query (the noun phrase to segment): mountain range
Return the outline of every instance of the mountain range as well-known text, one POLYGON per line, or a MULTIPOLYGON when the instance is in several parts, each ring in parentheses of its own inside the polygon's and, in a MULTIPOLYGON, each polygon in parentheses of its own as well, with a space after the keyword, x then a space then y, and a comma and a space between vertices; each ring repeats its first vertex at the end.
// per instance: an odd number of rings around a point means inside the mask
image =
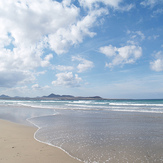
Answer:
POLYGON ((79 96, 81 97, 77 97, 70 95, 60 95, 51 93, 51 94, 47 96, 37 97, 32 98, 30 97, 21 97, 19 96, 11 97, 7 95, 0 95, 0 98, 3 99, 39 99, 37 100, 42 99, 54 99, 69 100, 79 100, 81 99, 86 100, 93 99, 91 100, 96 99, 96 100, 99 99, 103 99, 99 96, 87 97, 83 97, 79 96))

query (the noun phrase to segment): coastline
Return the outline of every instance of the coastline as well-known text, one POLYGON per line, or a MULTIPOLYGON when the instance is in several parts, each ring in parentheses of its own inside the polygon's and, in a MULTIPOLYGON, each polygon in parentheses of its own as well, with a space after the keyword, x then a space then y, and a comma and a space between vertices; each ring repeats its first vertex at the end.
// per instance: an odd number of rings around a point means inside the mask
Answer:
POLYGON ((18 162, 47 163, 75 163, 80 162, 75 158, 78 158, 85 162, 113 162, 163 162, 163 137, 160 135, 163 135, 163 113, 163 101, 150 101, 146 100, 142 101, 138 100, 134 101, 129 100, 127 101, 53 101, 46 100, 48 101, 6 101, 8 100, 0 102, 0 119, 7 119, 5 120, 0 120, 0 163, 9 163, 18 162), (56 110, 48 108, 56 108, 56 110), (60 107, 57 108, 58 104, 60 107))
POLYGON ((1 143, 0 150, 0 162, 7 163, 17 162, 18 163, 46 163, 44 162, 53 163, 55 162, 60 163, 81 163, 81 162, 71 157, 59 148, 50 146, 46 144, 36 141, 33 136, 37 129, 38 128, 26 126, 19 124, 0 119, 0 132, 1 130, 0 139, 0 145, 1 143))

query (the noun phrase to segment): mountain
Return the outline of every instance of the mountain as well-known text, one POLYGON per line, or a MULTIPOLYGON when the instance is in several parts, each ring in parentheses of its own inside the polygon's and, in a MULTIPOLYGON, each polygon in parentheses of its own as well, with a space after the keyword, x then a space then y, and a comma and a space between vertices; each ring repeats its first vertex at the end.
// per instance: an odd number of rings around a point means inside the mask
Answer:
POLYGON ((103 99, 99 96, 92 96, 94 97, 88 97, 91 98, 97 99, 95 98, 99 99, 103 99))
POLYGON ((51 94, 47 96, 43 96, 43 98, 57 98, 66 97, 64 98, 70 97, 68 98, 73 98, 75 96, 69 95, 59 95, 51 93, 51 94))
POLYGON ((62 96, 58 95, 52 93, 53 94, 51 94, 47 97, 51 98, 60 97, 62 96))
POLYGON ((47 96, 43 96, 43 98, 57 98, 62 96, 58 95, 51 93, 51 94, 47 96))
POLYGON ((3 94, 3 95, 0 96, 0 98, 10 98, 10 96, 8 96, 3 94))
POLYGON ((37 97, 31 97, 33 98, 27 97, 18 97, 20 96, 11 97, 3 94, 1 95, 0 96, 1 99, 21 99, 25 100, 34 99, 39 99, 37 100, 42 99, 49 99, 47 98, 51 99, 55 99, 66 100, 99 100, 104 99, 99 96, 85 97, 77 97, 70 95, 60 95, 51 93, 51 94, 47 96, 37 97))
POLYGON ((63 95, 60 97, 69 97, 73 98, 75 96, 69 95, 63 95))

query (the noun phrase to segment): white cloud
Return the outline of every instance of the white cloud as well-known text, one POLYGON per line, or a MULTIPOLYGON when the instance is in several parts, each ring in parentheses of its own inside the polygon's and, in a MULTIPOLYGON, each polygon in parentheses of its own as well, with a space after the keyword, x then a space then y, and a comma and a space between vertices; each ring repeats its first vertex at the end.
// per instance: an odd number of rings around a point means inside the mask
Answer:
POLYGON ((77 68, 79 73, 86 71, 89 69, 93 68, 94 66, 93 62, 85 59, 79 56, 73 56, 72 59, 72 61, 78 61, 82 63, 78 64, 77 68))
POLYGON ((58 66, 54 66, 54 69, 56 69, 60 71, 72 71, 74 69, 73 66, 69 66, 59 65, 58 66))
POLYGON ((129 11, 136 6, 134 4, 130 4, 125 6, 121 6, 117 9, 119 10, 122 11, 129 11))
POLYGON ((112 58, 112 61, 110 63, 106 63, 106 66, 110 68, 114 68, 112 67, 119 65, 123 66, 125 64, 131 64, 136 62, 136 60, 140 58, 142 54, 142 48, 138 46, 132 45, 128 45, 123 47, 117 48, 118 47, 114 47, 111 45, 103 47, 100 48, 100 52, 106 55, 107 57, 112 58))
MULTIPOLYGON (((53 53, 60 54, 66 53, 70 47, 83 42, 85 37, 93 37, 97 34, 92 30, 92 27, 96 26, 100 20, 101 16, 107 15, 108 11, 107 7, 110 6, 118 10, 119 5, 123 0, 102 0, 103 7, 94 7, 93 9, 85 11, 85 15, 81 15, 81 11, 80 8, 74 5, 71 0, 64 0, 60 2, 53 0, 5 0, 0 0, 0 64, 0 68, 1 74, 7 73, 6 76, 9 76, 7 81, 4 77, 0 79, 2 83, 5 81, 11 82, 10 86, 14 86, 14 84, 23 83, 29 79, 34 79, 34 73, 38 68, 43 67, 54 67, 50 64, 53 57, 53 53), (53 52, 50 54, 44 53, 49 50, 53 52), (19 76, 15 82, 12 82, 17 75, 19 76), (9 70, 12 70, 12 76, 9 70)), ((92 62, 86 60, 77 66, 80 73, 94 66, 93 65, 92 62)), ((102 1, 98 0, 80 0, 80 4, 82 5, 97 5, 102 1)), ((133 6, 129 5, 125 10, 127 10, 133 6)), ((67 67, 68 72, 73 69, 67 67)), ((61 67, 57 69, 65 69, 61 67)), ((4 84, 0 84, 3 86, 4 84)))
POLYGON ((35 84, 30 87, 34 90, 41 90, 47 89, 51 88, 47 85, 42 87, 38 84, 35 84))
MULTIPOLYGON (((19 46, 21 47, 14 48, 13 51, 9 49, 1 48, 0 49, 0 74, 7 74, 4 76, 2 75, 1 79, 0 77, 1 82, 2 82, 8 79, 7 83, 10 85, 14 86, 14 81, 16 80, 15 84, 21 83, 26 81, 30 81, 28 79, 34 78, 34 69, 40 66, 40 67, 44 67, 50 65, 50 60, 52 57, 52 55, 51 54, 47 55, 43 58, 41 58, 42 53, 40 48, 33 46, 27 48, 23 46, 19 46)), ((3 84, 0 85, 3 86, 3 84)))
POLYGON ((74 24, 70 24, 69 27, 65 28, 61 28, 57 30, 57 32, 48 35, 48 41, 51 49, 53 50, 58 54, 66 53, 68 50, 70 46, 75 45, 79 43, 83 42, 84 37, 87 36, 92 37, 96 35, 96 33, 90 31, 90 29, 95 25, 95 21, 97 24, 97 18, 101 16, 101 15, 105 15, 108 14, 107 10, 102 8, 101 9, 95 10, 91 12, 80 20, 79 20, 74 24))
POLYGON ((100 49, 99 49, 101 53, 105 54, 107 57, 111 57, 116 55, 116 52, 117 48, 112 46, 113 45, 109 45, 109 46, 100 47, 100 49))
POLYGON ((32 84, 32 89, 39 89, 42 88, 38 85, 40 84, 34 84, 33 86, 32 84))
MULTIPOLYGON (((47 0, 43 1, 42 0, 38 1, 39 0, 28 1, 22 0, 24 1, 15 1, 11 0, 7 1, 0 0, 1 5, 0 10, 0 21, 3 31, 2 30, 3 35, 2 39, 5 39, 5 44, 10 43, 11 43, 11 37, 13 38, 12 44, 17 48, 23 44, 26 44, 28 48, 29 47, 34 44, 36 45, 37 44, 49 35, 52 34, 57 33, 59 28, 66 28, 75 23, 79 15, 79 9, 73 5, 68 5, 70 6, 65 5, 65 1, 63 2, 64 4, 54 1, 47 0), (9 32, 11 36, 10 38, 8 34, 9 32), (7 42, 6 38, 8 38, 7 42)), ((48 42, 48 39, 45 41, 48 42)))
POLYGON ((50 61, 53 57, 53 55, 51 54, 46 55, 45 57, 41 62, 41 67, 48 67, 46 66, 50 65, 50 61))
POLYGON ((79 0, 79 1, 81 5, 82 6, 86 7, 91 8, 94 6, 98 6, 96 5, 101 2, 105 4, 105 5, 109 5, 109 6, 117 8, 120 2, 122 2, 122 0, 79 0))
POLYGON ((15 40, 15 43, 19 43, 18 44, 22 41, 32 42, 34 43, 40 40, 44 36, 50 33, 55 32, 59 29, 58 28, 64 27, 69 25, 70 23, 74 23, 78 14, 78 7, 77 9, 74 5, 68 6, 68 7, 56 1, 44 0, 46 1, 40 0, 33 0, 25 1, 27 0, 18 1, 8 0, 10 1, 1 2, 1 5, 2 19, 5 23, 5 24, 8 28, 7 30, 11 33, 15 40), (13 25, 11 26, 8 25, 13 25))
POLYGON ((79 77, 78 76, 76 73, 74 76, 72 72, 67 72, 65 73, 60 73, 56 74, 57 80, 53 81, 52 84, 56 86, 60 85, 61 86, 77 87, 81 86, 80 85, 80 82, 83 80, 79 77))
POLYGON ((159 4, 163 3, 163 1, 161 0, 145 0, 140 3, 140 4, 146 7, 148 6, 153 7, 158 4, 159 4))
POLYGON ((153 16, 152 14, 153 17, 157 15, 163 14, 163 9, 161 8, 158 9, 154 11, 153 12, 153 16))
MULTIPOLYGON (((67 52, 70 46, 77 44, 82 42, 85 36, 93 37, 97 33, 95 33, 90 30, 95 24, 98 18, 102 15, 108 14, 107 9, 100 8, 95 11, 91 11, 84 16, 80 16, 80 9, 70 2, 72 0, 65 0, 61 2, 54 1, 48 0, 33 0, 25 1, 27 0, 18 1, 10 0, 6 1, 0 0, 0 64, 0 68, 1 74, 5 72, 9 77, 11 84, 8 85, 13 85, 14 77, 8 70, 12 70, 12 74, 19 72, 22 77, 17 78, 17 83, 25 80, 25 76, 32 78, 34 72, 36 68, 41 67, 45 67, 50 66, 50 62, 54 55, 50 54, 45 54, 44 51, 46 49, 52 49, 55 53, 60 54, 67 52), (28 75, 24 75, 27 71, 28 75), (31 74, 31 77, 28 76, 31 74)), ((1 78, 1 83, 6 79, 1 78)), ((68 70, 72 70, 72 68, 68 67, 67 66, 68 70)), ((58 69, 64 69, 61 67, 58 69)), ((2 87, 4 84, 1 84, 2 87)))
POLYGON ((154 39, 155 40, 161 36, 159 35, 151 35, 153 36, 149 36, 148 39, 150 40, 154 39))
POLYGON ((133 44, 139 44, 140 42, 141 41, 142 41, 146 38, 143 32, 141 31, 132 31, 128 30, 127 33, 130 37, 130 41, 129 39, 128 43, 133 44))
POLYGON ((152 70, 159 72, 159 71, 163 71, 163 52, 161 51, 160 51, 156 53, 155 56, 156 59, 154 61, 150 62, 150 66, 152 70))
POLYGON ((122 11, 127 11, 131 10, 134 6, 133 4, 125 5, 121 6, 123 5, 119 5, 124 1, 122 0, 79 0, 81 6, 82 6, 91 10, 99 8, 100 4, 101 3, 102 3, 107 6, 112 7, 114 9, 122 11))
POLYGON ((140 31, 136 31, 135 33, 139 36, 140 36, 141 40, 144 40, 145 39, 145 35, 140 31))

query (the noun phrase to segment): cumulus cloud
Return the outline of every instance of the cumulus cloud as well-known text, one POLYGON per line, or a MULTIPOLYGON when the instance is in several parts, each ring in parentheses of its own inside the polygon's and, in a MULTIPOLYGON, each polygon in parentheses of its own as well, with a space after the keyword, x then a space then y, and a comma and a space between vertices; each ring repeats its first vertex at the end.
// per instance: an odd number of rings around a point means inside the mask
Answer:
MULTIPOLYGON (((13 74, 19 72, 19 76, 21 73, 23 77, 17 78, 24 82, 24 77, 27 76, 29 77, 29 74, 33 75, 33 71, 40 67, 46 67, 51 66, 51 61, 53 57, 53 54, 48 54, 44 52, 48 49, 59 55, 67 52, 71 46, 81 43, 86 36, 90 37, 94 37, 96 33, 90 30, 97 22, 101 15, 102 16, 108 14, 108 10, 104 7, 95 9, 87 12, 84 16, 80 15, 80 8, 74 5, 71 0, 64 0, 60 2, 56 1, 48 0, 28 0, 30 1, 22 0, 23 1, 15 0, 11 0, 3 1, 5 0, 0 0, 0 65, 0 69, 1 73, 6 72, 12 69, 13 74), (27 72, 25 76, 24 74, 27 72)), ((72 68, 61 67, 57 67, 59 70, 63 69, 72 70, 72 68)), ((2 75, 1 81, 7 80, 2 75)), ((8 74, 9 78, 11 81, 11 74, 8 74)), ((104 4, 107 5, 107 1, 104 1, 104 4)), ((116 3, 114 2, 113 6, 116 6, 116 3)))
MULTIPOLYGON (((10 0, 6 1, 0 0, 0 21, 1 25, 0 30, 0 36, 1 34, 0 42, 4 43, 0 45, 8 45, 12 43, 14 46, 16 48, 23 44, 26 44, 28 48, 31 45, 40 43, 43 39, 46 41, 46 45, 52 50, 58 54, 66 53, 70 46, 82 42, 85 36, 93 37, 96 33, 89 31, 95 24, 97 19, 102 15, 108 14, 107 8, 101 8, 95 9, 83 16, 80 15, 80 9, 69 1, 71 0, 59 2, 50 0, 30 0, 28 1, 24 0, 20 1, 16 0, 17 1, 10 0)), ((115 4, 117 3, 113 2, 109 2, 115 4)), ((104 4, 108 5, 105 1, 104 4)))
POLYGON ((116 52, 117 48, 112 46, 113 45, 109 45, 109 46, 100 47, 100 52, 104 54, 108 57, 111 57, 116 55, 116 52))
POLYGON ((74 87, 78 87, 80 86, 80 82, 83 80, 79 77, 78 76, 76 73, 74 76, 72 72, 67 72, 65 73, 60 73, 56 74, 57 80, 56 80, 51 83, 56 86, 59 86, 57 85, 62 86, 74 87))
POLYGON ((99 49, 101 53, 105 54, 108 57, 112 59, 112 61, 111 62, 106 64, 106 67, 113 68, 115 66, 120 65, 122 66, 126 64, 131 64, 136 62, 136 60, 140 58, 142 54, 142 48, 138 46, 133 45, 129 45, 121 47, 120 48, 114 47, 111 45, 103 47, 102 47, 99 49))
POLYGON ((78 14, 78 8, 77 8, 73 5, 68 6, 64 5, 63 4, 56 1, 46 0, 45 1, 41 0, 30 0, 28 1, 24 0, 20 1, 16 0, 16 1, 11 0, 7 1, 3 1, 1 0, 1 16, 2 20, 7 28, 6 31, 11 33, 12 37, 14 37, 15 41, 14 43, 18 43, 18 45, 21 41, 32 42, 34 43, 38 41, 44 36, 52 32, 56 32, 59 28, 67 26, 71 23, 74 23, 78 14), (8 26, 11 25, 13 26, 8 26))
MULTIPOLYGON (((2 83, 3 82, 6 81, 8 84, 13 86, 19 83, 25 82, 32 78, 34 79, 34 71, 31 71, 34 69, 40 66, 40 67, 44 67, 49 65, 50 63, 50 59, 53 57, 51 53, 47 55, 43 58, 41 58, 42 52, 40 51, 40 47, 30 46, 32 47, 25 48, 23 45, 18 47, 13 49, 14 50, 4 48, 0 48, 0 74, 5 74, 7 75, 2 75, 0 79, 2 83), (13 82, 13 81, 17 81, 18 82, 13 82)), ((0 85, 3 86, 3 84, 0 85)))
POLYGON ((94 66, 93 62, 85 59, 79 56, 73 56, 72 59, 72 61, 77 61, 82 62, 78 64, 77 68, 79 73, 86 71, 89 69, 93 68, 94 66))
POLYGON ((90 30, 95 24, 95 23, 100 16, 104 14, 104 15, 108 14, 108 11, 106 9, 102 8, 100 9, 89 12, 89 14, 84 17, 80 20, 79 20, 75 23, 69 25, 69 27, 65 28, 61 28, 57 30, 57 32, 48 35, 48 41, 51 49, 55 51, 58 54, 66 53, 68 50, 70 46, 75 45, 79 43, 83 42, 84 37, 87 36, 92 37, 96 35, 96 33, 90 31, 90 30))
POLYGON ((163 71, 163 51, 160 51, 156 53, 155 56, 155 60, 151 62, 150 61, 150 66, 152 70, 159 72, 159 71, 163 71))
POLYGON ((50 43, 49 40, 48 36, 55 33, 58 33, 58 30, 62 28, 64 29, 75 23, 77 18, 79 15, 79 9, 73 5, 69 5, 64 1, 60 3, 56 1, 47 0, 43 1, 44 0, 37 1, 39 0, 29 1, 24 0, 22 1, 12 1, 14 0, 5 1, 1 0, 0 3, 1 3, 0 12, 0 22, 2 27, 1 28, 2 37, 1 38, 5 45, 9 44, 8 45, 12 43, 16 49, 25 44, 26 46, 27 47, 23 46, 23 50, 25 51, 33 45, 35 45, 35 49, 37 45, 41 43, 44 39, 45 43, 50 43))
MULTIPOLYGON (((33 79, 34 73, 39 67, 52 67, 51 62, 54 54, 60 55, 67 52, 71 47, 83 42, 85 37, 93 37, 97 34, 91 29, 97 25, 101 17, 108 14, 108 6, 118 10, 130 10, 132 7, 132 5, 124 6, 119 6, 123 0, 79 0, 79 6, 75 6, 75 2, 74 5, 71 0, 64 0, 60 1, 52 0, 11 0, 3 1, 5 0, 0 0, 0 69, 2 75, 4 72, 8 73, 8 79, 1 75, 1 83, 5 81, 11 82, 10 86, 16 84, 27 81, 29 77, 29 79, 33 79), (8 70, 12 70, 12 74, 19 75, 16 82, 12 82, 15 75, 11 75, 8 70), (85 7, 88 9, 85 11, 85 15, 81 15, 81 8, 85 7), (46 53, 47 51, 51 51, 51 54, 46 53), (103 6, 98 4, 103 3, 103 6)), ((93 67, 93 62, 86 60, 80 60, 81 63, 78 66, 78 72, 82 72, 92 67, 93 67)), ((72 67, 61 67, 61 66, 56 69, 63 71, 63 69, 66 71, 72 71, 72 67)), ((0 84, 2 86, 5 84, 0 84)))

